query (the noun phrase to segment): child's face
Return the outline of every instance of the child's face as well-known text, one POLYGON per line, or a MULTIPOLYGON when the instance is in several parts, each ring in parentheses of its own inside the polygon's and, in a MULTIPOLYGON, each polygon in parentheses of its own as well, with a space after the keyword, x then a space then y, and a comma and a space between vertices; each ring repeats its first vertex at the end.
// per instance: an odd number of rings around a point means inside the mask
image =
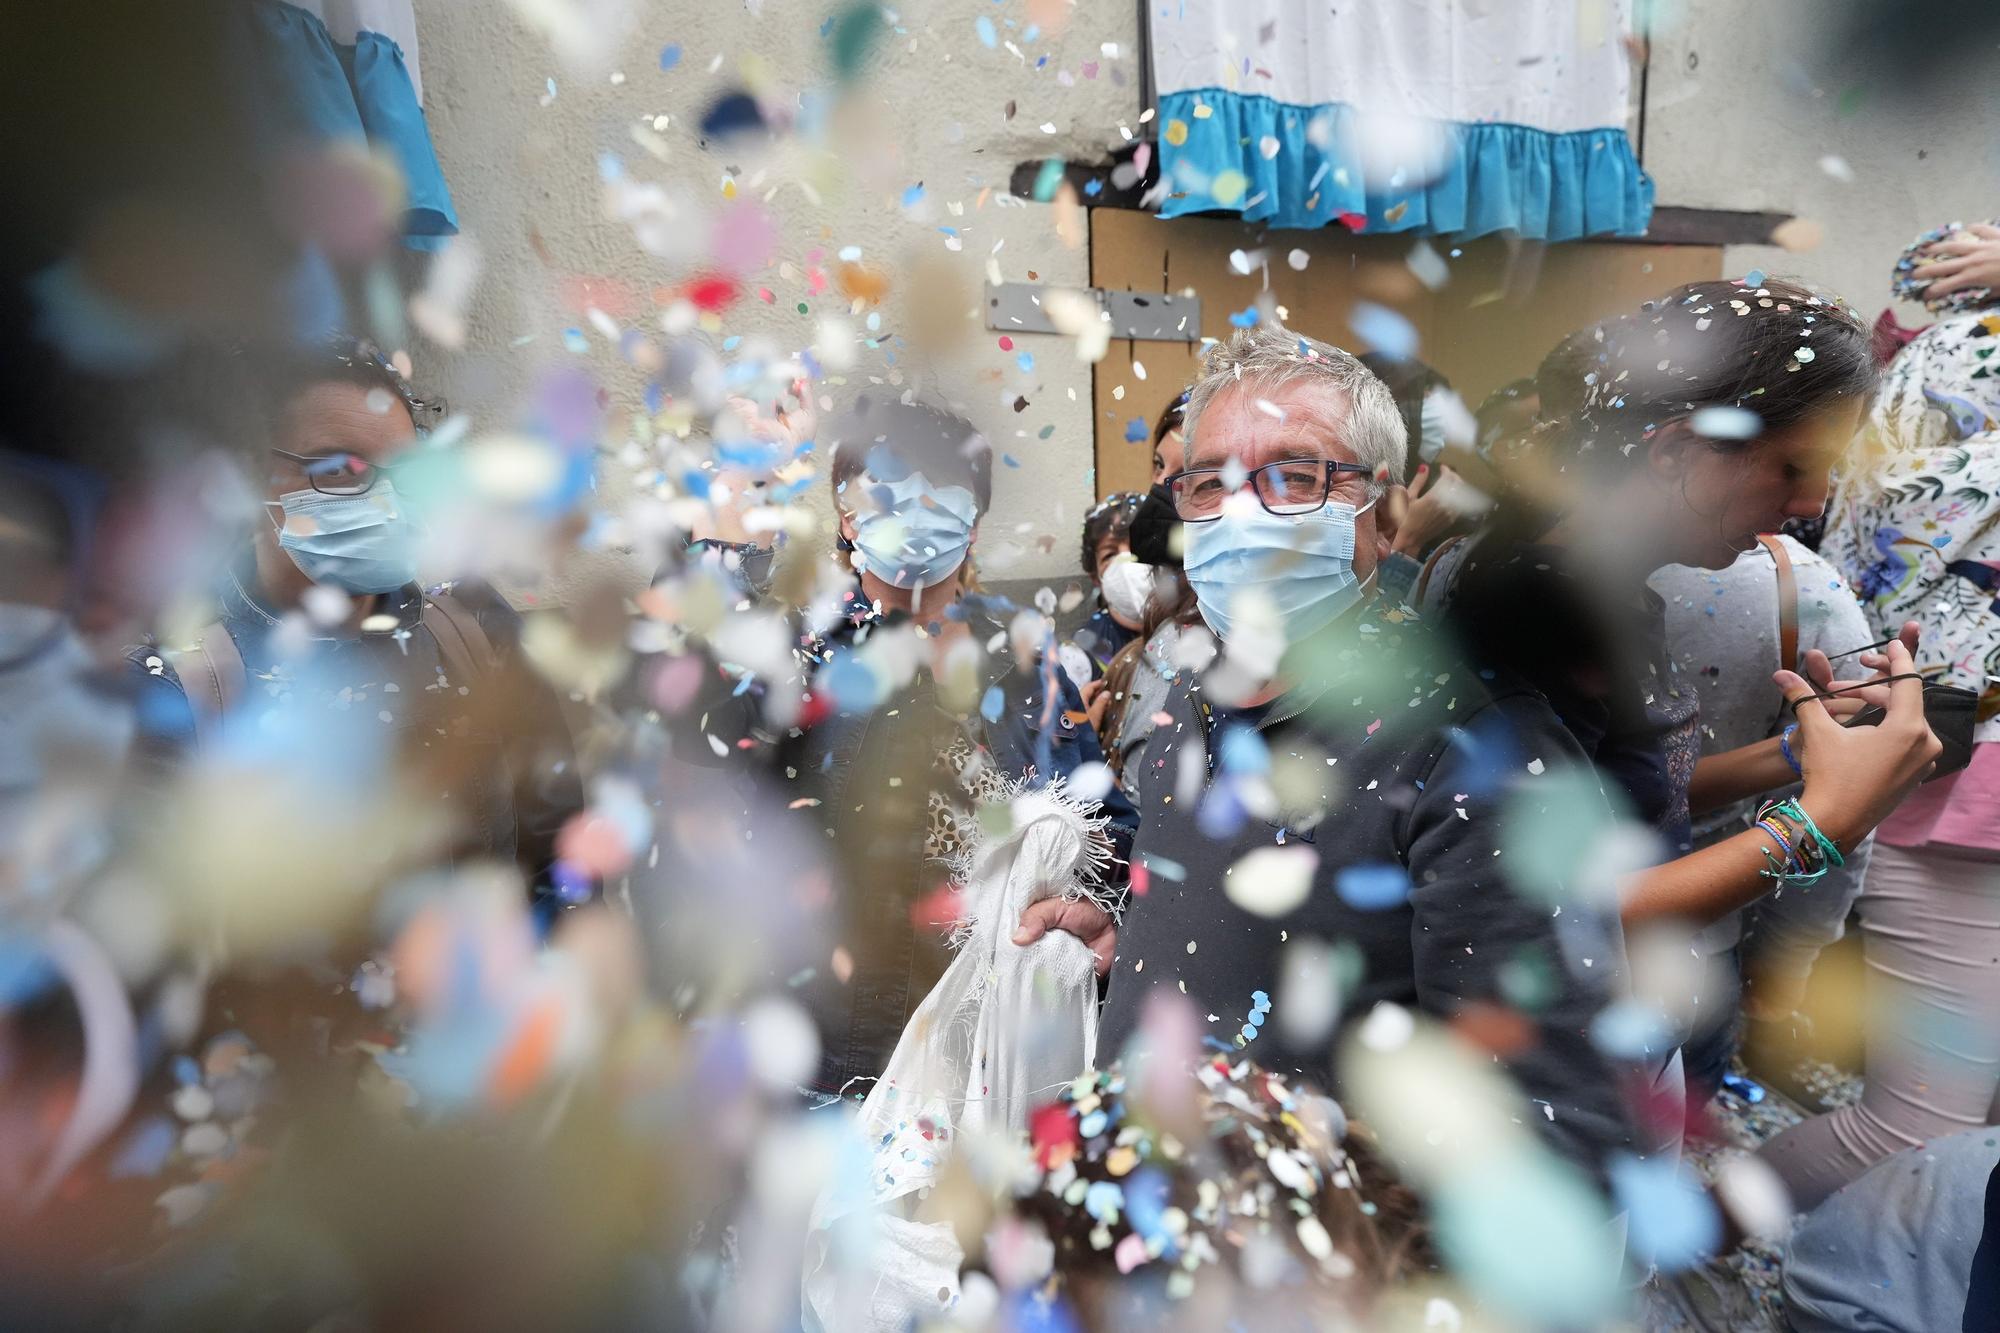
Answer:
POLYGON ((1097 544, 1094 554, 1093 582, 1101 587, 1103 570, 1117 555, 1129 553, 1129 541, 1122 537, 1108 535, 1097 544))

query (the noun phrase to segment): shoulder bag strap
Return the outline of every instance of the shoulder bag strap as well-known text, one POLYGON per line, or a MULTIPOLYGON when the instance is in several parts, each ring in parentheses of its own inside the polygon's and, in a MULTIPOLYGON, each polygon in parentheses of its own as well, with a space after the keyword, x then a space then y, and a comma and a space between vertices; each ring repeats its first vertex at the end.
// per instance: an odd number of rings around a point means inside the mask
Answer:
POLYGON ((443 655, 452 688, 475 688, 489 673, 495 662, 495 654, 490 639, 471 611, 446 592, 426 597, 420 623, 431 632, 443 655))
POLYGON ((241 697, 248 677, 243 657, 222 621, 204 626, 192 647, 168 653, 193 715, 197 743, 205 746, 241 697))
POLYGON ((1778 610, 1780 662, 1782 669, 1797 671, 1799 639, 1798 592, 1793 565, 1782 541, 1773 534, 1762 534, 1758 539, 1770 553, 1775 563, 1779 603, 1778 610))
POLYGON ((1466 538, 1462 534, 1451 538, 1437 547, 1424 563, 1416 583, 1413 598, 1416 608, 1420 610, 1436 565, 1445 554, 1463 542, 1466 538))

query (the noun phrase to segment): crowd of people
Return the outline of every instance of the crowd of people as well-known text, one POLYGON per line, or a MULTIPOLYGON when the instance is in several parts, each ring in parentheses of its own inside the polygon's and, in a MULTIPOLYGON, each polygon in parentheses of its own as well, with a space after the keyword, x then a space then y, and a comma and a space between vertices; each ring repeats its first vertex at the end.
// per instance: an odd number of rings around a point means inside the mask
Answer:
MULTIPOLYGON (((524 614, 450 562, 544 524, 543 502, 589 488, 590 457, 481 454, 395 360, 353 336, 275 359, 210 351, 242 429, 225 465, 143 484, 25 451, 0 458, 0 988, 9 1324, 843 1328, 1416 1327, 1720 1327, 1691 1288, 1748 1239, 1781 1247, 1787 1317, 1796 1329, 1985 1327, 2000 1315, 2000 555, 2000 402, 1988 358, 2000 327, 2000 229, 1980 225, 1921 237, 1896 270, 1939 320, 1906 341, 1872 330, 1837 296, 1767 275, 1693 283, 1579 330, 1470 414, 1436 372, 1263 318, 1219 341, 1151 434, 1153 484, 1088 511, 1074 578, 1025 590, 981 578, 980 531, 998 488, 1026 484, 961 408, 876 388, 833 396, 775 356, 715 393, 661 470, 678 502, 625 515, 619 534, 654 570, 630 598, 524 614), (1861 929, 1862 1092, 1711 1168, 1692 1165, 1727 1086, 1783 1093, 1817 960, 1854 918, 1861 929), (829 541, 789 517, 818 503, 834 517, 829 541)), ((591 395, 560 384, 541 407, 556 437, 591 395)))

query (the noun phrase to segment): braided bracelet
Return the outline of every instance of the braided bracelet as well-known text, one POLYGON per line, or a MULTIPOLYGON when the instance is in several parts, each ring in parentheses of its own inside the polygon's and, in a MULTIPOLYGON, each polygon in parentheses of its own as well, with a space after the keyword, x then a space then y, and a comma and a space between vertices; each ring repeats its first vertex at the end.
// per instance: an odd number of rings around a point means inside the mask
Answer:
POLYGON ((1771 852, 1768 847, 1763 849, 1767 862, 1773 867, 1759 872, 1761 876, 1775 879, 1787 884, 1812 884, 1827 874, 1828 867, 1822 863, 1817 870, 1810 869, 1781 829, 1779 822, 1774 819, 1760 819, 1754 826, 1768 835, 1786 853, 1782 859, 1771 852))
POLYGON ((1785 728, 1778 736, 1781 754, 1796 776, 1803 777, 1802 767, 1790 746, 1790 739, 1798 731, 1798 724, 1794 723, 1785 728))
POLYGON ((1837 845, 1827 838, 1794 798, 1770 801, 1757 810, 1756 821, 1761 824, 1767 821, 1791 828, 1794 859, 1805 873, 1844 866, 1844 859, 1837 845))

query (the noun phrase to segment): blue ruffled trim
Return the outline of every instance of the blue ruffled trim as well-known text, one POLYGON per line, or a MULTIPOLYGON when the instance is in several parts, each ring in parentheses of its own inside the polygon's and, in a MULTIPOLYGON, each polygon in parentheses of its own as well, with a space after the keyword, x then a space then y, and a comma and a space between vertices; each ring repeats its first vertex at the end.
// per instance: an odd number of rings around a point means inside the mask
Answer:
POLYGON ((404 221, 404 243, 415 249, 435 249, 458 230, 455 210, 399 46, 383 34, 363 30, 352 48, 337 44, 317 16, 279 0, 267 0, 254 6, 256 53, 262 67, 266 132, 313 139, 356 138, 390 151, 402 170, 409 202, 404 221))
POLYGON ((1560 133, 1503 123, 1452 123, 1452 154, 1438 178, 1411 188, 1364 189, 1356 142, 1357 111, 1346 104, 1304 106, 1214 89, 1195 89, 1166 94, 1160 105, 1162 172, 1170 192, 1161 207, 1161 217, 1225 210, 1281 228, 1319 228, 1355 215, 1365 218, 1366 232, 1413 232, 1469 238, 1506 230, 1529 239, 1560 241, 1592 235, 1642 235, 1651 217, 1654 189, 1619 127, 1560 133), (1309 142, 1306 127, 1319 116, 1330 118, 1324 149, 1309 142), (1176 147, 1167 136, 1177 120, 1187 128, 1186 142, 1176 147), (1260 147, 1265 138, 1275 138, 1279 151, 1267 160, 1260 147), (1210 109, 1202 118, 1194 115, 1197 103, 1210 109))

